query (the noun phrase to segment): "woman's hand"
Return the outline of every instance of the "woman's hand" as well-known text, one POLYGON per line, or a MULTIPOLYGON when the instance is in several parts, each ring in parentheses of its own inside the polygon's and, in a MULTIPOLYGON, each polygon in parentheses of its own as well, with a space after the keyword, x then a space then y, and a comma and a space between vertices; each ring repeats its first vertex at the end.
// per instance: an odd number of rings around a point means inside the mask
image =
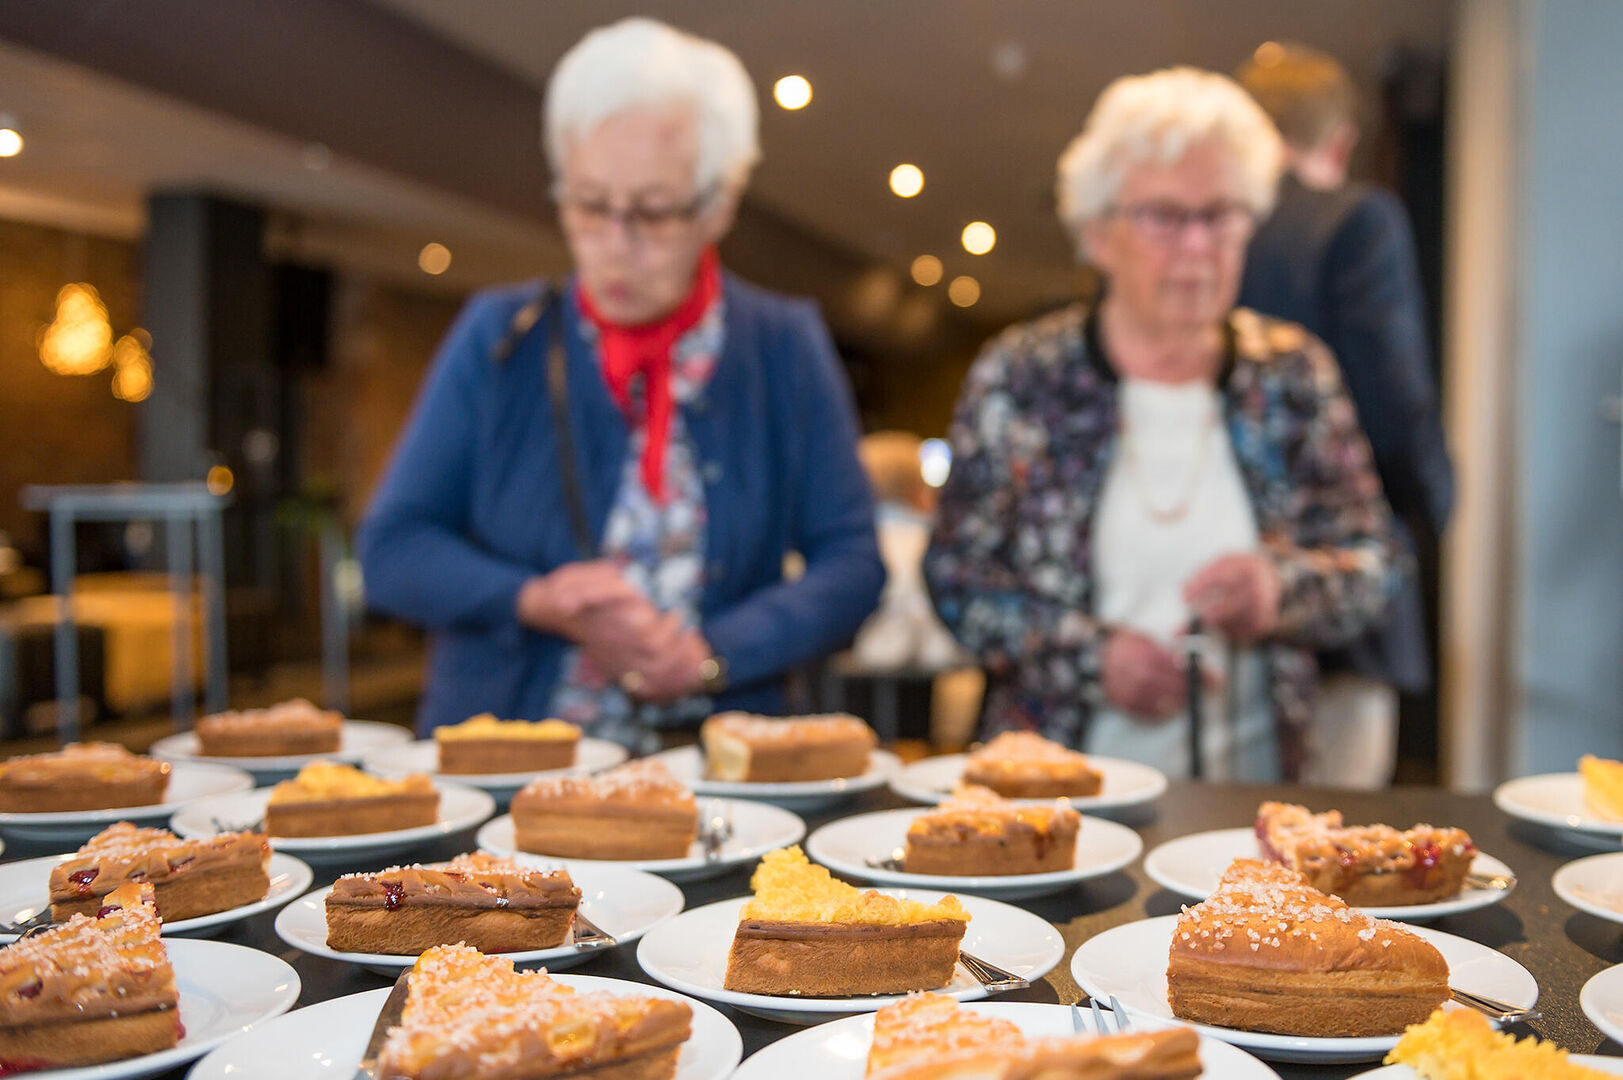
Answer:
POLYGON ((1280 576, 1272 561, 1261 552, 1221 556, 1197 572, 1185 585, 1183 595, 1193 614, 1199 616, 1207 626, 1236 641, 1252 642, 1270 635, 1278 625, 1282 590, 1280 576))
POLYGON ((1187 705, 1186 673, 1174 653, 1150 638, 1130 630, 1117 629, 1111 632, 1104 645, 1101 658, 1103 691, 1108 701, 1127 712, 1144 718, 1167 719, 1187 705))
POLYGON ((647 602, 638 590, 626 580, 619 564, 611 560, 593 560, 565 564, 547 574, 531 578, 521 587, 516 602, 517 617, 522 624, 535 630, 581 642, 585 630, 583 619, 595 610, 641 601, 645 607, 647 602))

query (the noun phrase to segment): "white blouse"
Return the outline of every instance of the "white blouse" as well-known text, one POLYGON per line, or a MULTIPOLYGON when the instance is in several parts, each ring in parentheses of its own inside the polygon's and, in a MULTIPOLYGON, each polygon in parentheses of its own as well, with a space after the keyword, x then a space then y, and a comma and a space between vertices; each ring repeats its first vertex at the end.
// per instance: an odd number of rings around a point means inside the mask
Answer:
MULTIPOLYGON (((1181 590, 1193 575, 1220 556, 1255 551, 1260 544, 1255 516, 1225 427, 1219 391, 1203 382, 1172 384, 1123 378, 1118 399, 1121 428, 1093 522, 1095 616, 1105 624, 1128 627, 1175 649, 1191 618, 1181 590)), ((1252 650, 1234 649, 1209 630, 1202 668, 1234 680, 1233 687, 1209 691, 1203 698, 1203 754, 1208 778, 1267 780, 1277 776, 1277 763, 1264 669, 1252 650)), ((1108 705, 1096 711, 1087 740, 1088 751, 1151 763, 1174 777, 1189 775, 1187 711, 1166 721, 1140 719, 1108 705)))

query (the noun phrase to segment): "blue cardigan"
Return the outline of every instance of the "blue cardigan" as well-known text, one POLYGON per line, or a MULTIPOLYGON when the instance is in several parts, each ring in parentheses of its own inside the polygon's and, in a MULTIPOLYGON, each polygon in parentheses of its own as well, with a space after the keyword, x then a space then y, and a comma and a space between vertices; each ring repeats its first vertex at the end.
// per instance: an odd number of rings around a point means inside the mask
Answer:
MULTIPOLYGON (((527 579, 575 559, 548 392, 545 357, 551 329, 545 317, 503 363, 493 357, 517 309, 537 292, 534 284, 490 289, 472 297, 447 333, 358 536, 369 606, 427 627, 434 641, 419 726, 424 731, 485 711, 520 719, 546 716, 568 642, 521 626, 515 615, 516 594, 527 579)), ((874 608, 885 577, 876 542, 872 497, 856 452, 858 430, 851 396, 828 334, 813 303, 768 292, 725 274, 725 344, 709 386, 682 410, 706 486, 708 541, 700 630, 727 665, 730 685, 716 705, 768 713, 783 711, 781 676, 789 669, 839 646, 874 608), (789 551, 801 552, 807 569, 796 582, 784 581, 781 564, 789 551)), ((627 455, 628 425, 606 389, 594 350, 581 336, 572 281, 552 311, 563 313, 576 464, 589 524, 600 541, 627 455)))

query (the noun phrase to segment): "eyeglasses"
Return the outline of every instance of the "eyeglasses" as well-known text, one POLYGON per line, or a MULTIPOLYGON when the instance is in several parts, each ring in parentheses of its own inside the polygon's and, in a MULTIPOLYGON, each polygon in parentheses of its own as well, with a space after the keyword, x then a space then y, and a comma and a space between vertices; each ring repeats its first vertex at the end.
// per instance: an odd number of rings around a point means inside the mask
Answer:
POLYGON ((616 207, 606 198, 576 196, 563 189, 554 189, 553 197, 572 229, 581 234, 594 236, 603 233, 611 223, 618 223, 633 241, 659 241, 671 238, 682 228, 695 220, 720 191, 719 185, 711 185, 687 202, 676 205, 648 204, 633 202, 623 207, 616 207))
POLYGON ((1167 201, 1150 201, 1142 203, 1113 207, 1107 212, 1126 218, 1146 239, 1159 244, 1172 244, 1182 237, 1189 225, 1198 224, 1216 240, 1231 241, 1243 238, 1254 227, 1256 219, 1251 209, 1239 203, 1219 202, 1198 209, 1167 201))

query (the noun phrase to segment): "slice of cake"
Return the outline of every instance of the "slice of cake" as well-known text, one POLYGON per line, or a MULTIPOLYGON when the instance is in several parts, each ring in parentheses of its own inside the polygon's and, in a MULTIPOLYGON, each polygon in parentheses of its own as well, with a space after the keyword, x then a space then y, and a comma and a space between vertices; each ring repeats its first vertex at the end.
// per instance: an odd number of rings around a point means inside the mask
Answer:
POLYGON ((859 776, 866 772, 878 738, 870 727, 858 718, 844 714, 787 718, 776 718, 731 711, 710 717, 700 728, 709 779, 732 782, 805 782, 859 776))
POLYGON ((464 943, 485 952, 516 952, 557 947, 567 939, 582 896, 566 869, 536 870, 486 853, 462 854, 447 863, 434 866, 415 865, 339 877, 325 899, 328 947, 336 950, 379 954, 416 955, 436 945, 464 943))
POLYGON ((73 743, 56 752, 19 757, 0 763, 0 813, 68 812, 152 805, 163 801, 170 772, 170 764, 133 754, 121 746, 108 743, 73 743))
POLYGON ((555 1077, 580 1080, 667 1080, 674 1076, 681 1046, 691 1035, 692 1010, 687 1004, 659 997, 573 991, 542 972, 515 972, 511 961, 459 945, 435 947, 422 954, 408 977, 408 994, 400 1024, 391 1029, 377 1060, 377 1075, 395 1080, 538 1080, 555 1077))
POLYGON ((149 885, 129 884, 104 898, 100 916, 76 915, 65 924, 0 949, 0 1077, 22 1072, 98 1064, 172 1048, 181 1036, 177 991, 149 885))
POLYGON ((63 921, 75 914, 95 914, 108 894, 130 882, 153 885, 157 909, 163 919, 171 923, 224 911, 263 899, 271 888, 267 869, 272 852, 263 834, 238 832, 197 839, 182 839, 162 828, 139 828, 128 822, 118 822, 91 839, 74 856, 54 866, 48 878, 53 921, 63 921))
POLYGON ((515 795, 510 806, 519 850, 558 857, 607 860, 661 860, 685 858, 697 834, 698 818, 695 796, 658 761, 645 758, 593 776, 550 776, 537 778, 515 795))
POLYGON ((1300 873, 1310 887, 1336 895, 1351 905, 1367 907, 1403 906, 1428 903, 1458 895, 1477 852, 1465 830, 1420 824, 1402 832, 1387 825, 1344 826, 1339 810, 1315 815, 1301 805, 1266 802, 1259 807, 1255 828, 1262 856, 1300 873))
POLYGON ((1385 1059, 1384 1064, 1408 1064, 1422 1080, 1604 1080, 1612 1075, 1571 1062, 1566 1051, 1532 1036, 1518 1041, 1512 1034, 1496 1032, 1485 1017, 1475 1011, 1463 1010, 1435 1011, 1425 1023, 1410 1027, 1385 1059))
POLYGON ((439 727, 434 732, 438 756, 438 771, 447 774, 502 774, 532 772, 567 768, 574 765, 581 733, 577 726, 558 719, 535 721, 501 720, 486 712, 458 724, 439 727))
POLYGON ((1367 916, 1334 897, 1309 887, 1295 871, 1256 860, 1235 860, 1210 898, 1183 911, 1174 930, 1167 974, 1169 1000, 1173 1014, 1181 1019, 1242 1030, 1322 1037, 1361 1037, 1397 1034, 1408 1024, 1421 1022, 1450 997, 1448 964, 1433 946, 1403 927, 1367 916))
POLYGON ((1623 762, 1601 758, 1591 755, 1584 755, 1579 762, 1586 804, 1600 818, 1611 821, 1623 821, 1623 762))
POLYGON ((1076 842, 1082 816, 1064 800, 1045 805, 1013 804, 985 788, 962 785, 950 800, 914 819, 906 835, 904 868, 908 873, 961 876, 1002 876, 1062 871, 1074 868, 1076 842))
POLYGON ((1027 1039, 1016 1025, 966 1009, 950 998, 933 994, 918 994, 879 1009, 875 1016, 873 1039, 866 1068, 870 1080, 1188 1080, 1201 1074, 1198 1036, 1188 1028, 1118 1035, 1027 1039))
POLYGON ((415 774, 398 779, 385 779, 368 775, 350 766, 320 760, 304 766, 296 777, 274 785, 266 809, 266 834, 275 837, 321 837, 392 831, 431 825, 437 821, 440 796, 427 775, 415 774))
POLYGON ((826 868, 810 865, 798 846, 771 852, 762 861, 750 881, 755 895, 742 908, 724 979, 726 990, 769 995, 844 996, 899 993, 944 987, 951 981, 958 953, 970 917, 956 898, 948 895, 935 905, 890 897, 876 891, 863 891, 832 878, 826 868))
POLYGON ((1102 787, 1103 775, 1089 763, 1085 755, 1033 733, 1009 731, 999 734, 966 757, 962 783, 985 787, 1007 798, 1083 797, 1097 795, 1102 787))
POLYGON ((302 697, 265 708, 217 713, 200 719, 195 728, 202 757, 259 757, 311 755, 335 753, 340 747, 343 717, 340 713, 321 709, 302 697))

